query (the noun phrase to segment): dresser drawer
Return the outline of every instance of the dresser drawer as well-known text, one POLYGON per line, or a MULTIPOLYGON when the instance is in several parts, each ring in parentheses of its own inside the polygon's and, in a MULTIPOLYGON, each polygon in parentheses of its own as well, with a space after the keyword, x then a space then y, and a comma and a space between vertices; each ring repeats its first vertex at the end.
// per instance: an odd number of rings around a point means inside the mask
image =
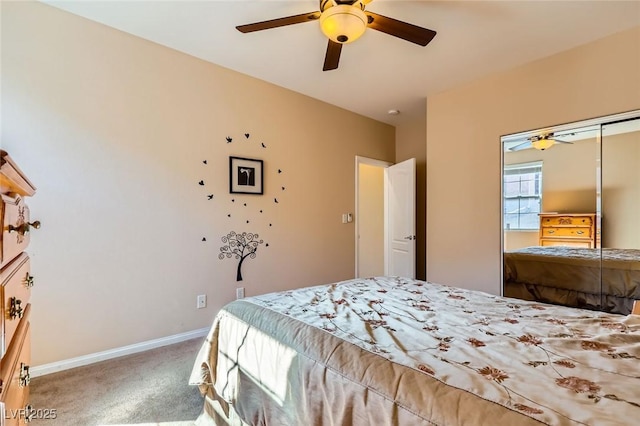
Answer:
POLYGON ((14 342, 6 357, 2 359, 2 378, 3 382, 2 391, 0 395, 0 401, 5 404, 5 426, 13 426, 26 424, 25 417, 26 412, 24 407, 28 404, 29 398, 29 373, 31 358, 30 333, 30 325, 27 320, 22 328, 21 326, 21 338, 14 342))
POLYGON ((585 226, 589 227, 593 225, 593 219, 592 215, 584 216, 574 216, 570 215, 564 216, 558 215, 560 216, 546 216, 541 218, 541 226, 585 226))
POLYGON ((540 239, 540 246, 556 246, 575 247, 590 248, 594 248, 591 240, 566 239, 540 239))
POLYGON ((3 327, 1 327, 0 356, 5 353, 23 316, 30 297, 33 278, 30 274, 30 259, 26 253, 22 253, 13 261, 0 272, 1 281, 0 296, 2 303, 0 310, 3 320, 3 327))
POLYGON ((28 247, 30 237, 30 231, 34 228, 30 224, 30 218, 29 209, 22 197, 18 196, 13 197, 8 195, 1 194, 2 201, 0 204, 0 219, 2 222, 2 238, 0 241, 0 267, 3 267, 28 247))
POLYGON ((593 238, 592 233, 593 228, 589 227, 546 227, 541 228, 541 238, 579 238, 583 239, 587 238, 589 239, 593 238))

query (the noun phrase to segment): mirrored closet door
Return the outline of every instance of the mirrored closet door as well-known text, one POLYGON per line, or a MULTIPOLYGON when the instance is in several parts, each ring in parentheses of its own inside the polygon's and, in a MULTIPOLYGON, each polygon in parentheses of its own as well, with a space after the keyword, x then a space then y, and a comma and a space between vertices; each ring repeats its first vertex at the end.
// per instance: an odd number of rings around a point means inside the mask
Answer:
POLYGON ((640 299, 640 117, 603 124, 601 128, 602 145, 601 194, 602 214, 601 218, 602 236, 602 308, 606 311, 628 314, 632 308, 632 299, 640 299))
POLYGON ((502 149, 503 295, 510 297, 618 313, 629 313, 634 299, 640 298, 640 221, 634 218, 640 216, 640 111, 626 113, 501 137, 502 149))

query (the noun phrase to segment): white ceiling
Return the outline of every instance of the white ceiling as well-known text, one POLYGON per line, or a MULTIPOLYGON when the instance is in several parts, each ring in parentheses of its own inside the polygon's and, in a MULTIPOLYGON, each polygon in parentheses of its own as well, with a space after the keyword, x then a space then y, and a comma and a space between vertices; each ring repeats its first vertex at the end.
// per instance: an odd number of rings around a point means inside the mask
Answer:
POLYGON ((343 47, 339 69, 322 72, 327 42, 316 21, 246 34, 237 31, 234 26, 319 10, 319 2, 315 0, 278 1, 274 0, 194 1, 179 0, 167 1, 98 1, 94 0, 72 1, 44 0, 48 4, 233 70, 243 73, 393 125, 401 123, 403 119, 424 113, 424 99, 428 96, 492 73, 505 70, 640 25, 640 1, 577 1, 429 1, 375 0, 367 6, 367 10, 434 30, 439 33, 429 45, 422 47, 370 29, 357 41, 343 47), (386 112, 397 108, 402 114, 393 117, 386 112))

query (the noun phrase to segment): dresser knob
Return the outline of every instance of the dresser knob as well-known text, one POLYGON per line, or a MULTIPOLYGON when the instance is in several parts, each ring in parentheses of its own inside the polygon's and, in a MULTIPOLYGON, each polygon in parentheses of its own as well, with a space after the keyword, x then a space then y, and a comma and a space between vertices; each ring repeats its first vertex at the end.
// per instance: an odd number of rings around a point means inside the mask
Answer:
POLYGON ((20 387, 24 387, 28 386, 30 382, 30 378, 29 365, 27 365, 23 363, 21 363, 20 368, 19 381, 19 385, 20 387))
POLYGON ((9 233, 14 232, 16 232, 21 235, 24 235, 28 233, 32 227, 36 229, 39 229, 41 225, 41 221, 36 221, 32 222, 26 222, 22 224, 17 226, 11 225, 8 226, 8 231, 9 233))
POLYGON ((22 301, 14 297, 10 297, 10 304, 9 315, 10 319, 22 318, 23 316, 23 309, 21 306, 22 301))
POLYGON ((25 286, 28 288, 30 288, 34 286, 34 276, 30 275, 28 271, 26 274, 25 281, 25 286))

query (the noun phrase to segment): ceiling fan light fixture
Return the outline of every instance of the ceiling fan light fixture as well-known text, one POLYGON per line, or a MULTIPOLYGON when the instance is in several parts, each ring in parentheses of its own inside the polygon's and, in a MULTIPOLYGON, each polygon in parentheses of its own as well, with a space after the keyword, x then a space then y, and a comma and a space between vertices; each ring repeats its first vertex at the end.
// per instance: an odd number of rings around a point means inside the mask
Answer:
POLYGON ((364 34, 367 27, 368 19, 365 13, 360 9, 351 5, 338 5, 329 8, 323 11, 320 17, 320 26, 323 33, 332 41, 343 44, 349 43, 354 41, 364 34))
POLYGON ((539 138, 541 139, 534 140, 530 143, 535 149, 540 150, 545 150, 549 148, 555 144, 557 142, 553 139, 547 138, 539 138))

